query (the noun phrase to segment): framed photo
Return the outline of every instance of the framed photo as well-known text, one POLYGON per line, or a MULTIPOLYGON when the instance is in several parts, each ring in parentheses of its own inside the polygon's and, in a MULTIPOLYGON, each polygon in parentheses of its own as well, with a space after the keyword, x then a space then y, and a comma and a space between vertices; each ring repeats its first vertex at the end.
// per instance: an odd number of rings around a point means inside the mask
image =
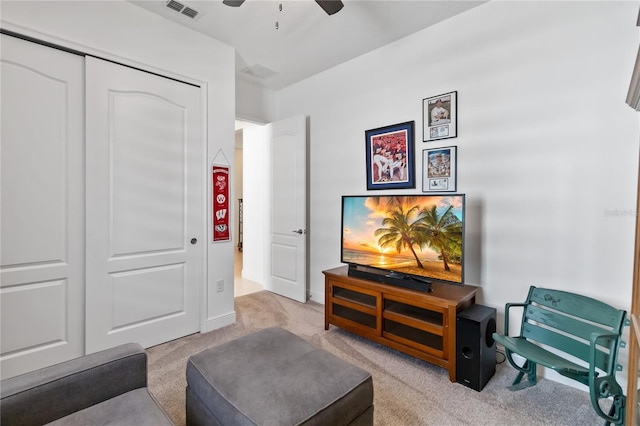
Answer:
POLYGON ((446 147, 423 150, 423 192, 455 192, 457 185, 457 146, 446 147))
POLYGON ((388 189, 415 188, 414 137, 414 121, 397 124, 365 131, 366 152, 367 190, 388 189))
POLYGON ((457 137, 457 91, 455 91, 437 96, 423 99, 423 140, 424 142, 457 137))

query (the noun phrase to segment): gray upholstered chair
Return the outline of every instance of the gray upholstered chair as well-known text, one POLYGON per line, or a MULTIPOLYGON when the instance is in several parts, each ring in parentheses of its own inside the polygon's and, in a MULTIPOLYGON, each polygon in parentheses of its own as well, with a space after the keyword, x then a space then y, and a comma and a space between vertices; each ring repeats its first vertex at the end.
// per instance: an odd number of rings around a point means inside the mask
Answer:
POLYGON ((3 426, 20 425, 40 425, 50 423, 57 425, 91 425, 95 424, 108 425, 172 425, 171 421, 149 392, 147 388, 147 354, 138 344, 127 344, 4 380, 0 384, 0 422, 3 426))

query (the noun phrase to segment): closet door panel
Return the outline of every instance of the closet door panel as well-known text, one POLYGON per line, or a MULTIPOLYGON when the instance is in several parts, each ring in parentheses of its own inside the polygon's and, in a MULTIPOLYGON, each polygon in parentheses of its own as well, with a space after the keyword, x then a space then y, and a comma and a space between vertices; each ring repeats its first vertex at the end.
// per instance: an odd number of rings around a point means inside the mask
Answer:
POLYGON ((110 93, 111 153, 112 194, 111 205, 113 230, 110 256, 120 256, 133 253, 152 252, 182 249, 184 245, 184 233, 186 229, 184 202, 186 194, 185 175, 185 161, 186 145, 175 141, 184 142, 185 109, 165 99, 147 94, 114 91, 110 93), (141 111, 147 116, 144 126, 140 121, 141 111), (139 194, 150 194, 141 198, 139 194))
POLYGON ((84 294, 83 290, 84 256, 84 86, 84 58, 2 34, 1 58, 2 116, 0 155, 1 159, 0 288, 0 317, 1 323, 0 360, 2 379, 79 356, 84 353, 84 294))
POLYGON ((12 319, 5 327, 4 320, 2 328, 3 353, 18 353, 26 348, 42 347, 46 343, 54 344, 66 340, 66 305, 65 301, 68 293, 66 280, 53 280, 23 285, 7 289, 2 295, 2 305, 3 317, 12 319), (31 324, 36 325, 27 328, 17 327, 14 324, 31 324))
POLYGON ((67 121, 65 108, 67 87, 66 82, 51 74, 43 74, 36 68, 7 60, 3 52, 2 83, 3 147, 3 176, 10 177, 3 187, 3 220, 10 224, 2 229, 3 264, 8 265, 41 262, 60 262, 66 259, 65 204, 57 201, 66 199, 65 175, 66 129, 67 121), (37 244, 20 244, 21 241, 39 242, 37 244))
POLYGON ((86 58, 87 164, 87 272, 86 302, 87 308, 86 351, 90 353, 126 342, 137 342, 146 347, 197 332, 200 324, 200 291, 204 287, 202 267, 207 243, 204 228, 204 149, 202 131, 200 88, 94 58, 86 58))

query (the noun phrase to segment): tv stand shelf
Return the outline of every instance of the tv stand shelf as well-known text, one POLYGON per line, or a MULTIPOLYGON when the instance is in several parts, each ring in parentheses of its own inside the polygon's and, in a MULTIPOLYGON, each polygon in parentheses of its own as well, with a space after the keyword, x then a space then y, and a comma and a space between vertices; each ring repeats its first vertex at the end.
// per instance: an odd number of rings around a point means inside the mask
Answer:
POLYGON ((436 282, 431 285, 432 292, 423 292, 349 276, 347 266, 323 271, 325 278, 325 331, 332 324, 361 336, 447 369, 452 382, 456 381, 455 349, 456 341, 456 317, 458 313, 475 303, 476 288, 471 286, 459 286, 436 282))

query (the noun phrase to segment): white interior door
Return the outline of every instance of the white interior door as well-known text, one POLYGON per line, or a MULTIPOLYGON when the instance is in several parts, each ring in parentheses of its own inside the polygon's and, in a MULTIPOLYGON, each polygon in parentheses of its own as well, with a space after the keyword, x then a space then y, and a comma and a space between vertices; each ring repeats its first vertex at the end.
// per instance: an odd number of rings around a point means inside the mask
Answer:
POLYGON ((305 303, 307 299, 307 199, 306 195, 307 181, 306 152, 306 117, 297 116, 270 124, 271 165, 270 169, 271 191, 270 264, 269 283, 265 288, 283 296, 305 303))
POLYGON ((199 292, 203 285, 202 263, 205 258, 206 234, 204 228, 203 185, 204 179, 202 163, 205 153, 202 140, 200 88, 108 62, 88 57, 86 65, 86 88, 87 176, 86 343, 88 353, 126 342, 137 342, 147 347, 199 331, 199 292))
POLYGON ((83 288, 84 224, 83 123, 84 117, 83 64, 85 58, 8 36, 1 35, 1 104, 2 118, 0 151, 1 163, 0 311, 1 315, 0 364, 3 378, 12 376, 80 356, 84 353, 84 297, 83 288))

